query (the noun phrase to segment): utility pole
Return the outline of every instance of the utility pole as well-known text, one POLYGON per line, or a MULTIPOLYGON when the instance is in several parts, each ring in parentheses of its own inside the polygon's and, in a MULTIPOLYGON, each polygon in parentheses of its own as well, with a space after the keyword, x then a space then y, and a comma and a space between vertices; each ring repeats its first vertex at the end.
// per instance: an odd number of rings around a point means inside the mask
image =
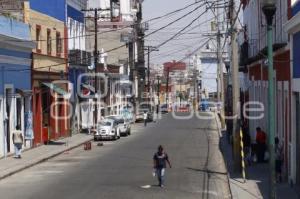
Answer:
POLYGON ((276 7, 275 0, 270 0, 266 1, 262 1, 262 5, 261 6, 266 18, 267 26, 268 61, 268 116, 269 138, 269 142, 270 158, 269 162, 270 180, 270 191, 269 198, 271 199, 275 199, 276 197, 276 187, 275 164, 275 112, 275 108, 276 108, 274 100, 274 79, 273 56, 273 18, 276 12, 276 7))
POLYGON ((144 46, 146 47, 145 49, 147 52, 147 58, 148 56, 147 63, 147 82, 148 92, 150 92, 150 53, 154 51, 159 51, 157 47, 151 46, 144 46))
POLYGON ((218 84, 218 103, 222 102, 221 103, 220 111, 221 119, 221 123, 223 129, 225 127, 224 116, 224 83, 223 64, 223 53, 221 47, 221 37, 222 35, 220 29, 220 23, 219 16, 220 11, 218 10, 221 8, 217 5, 216 11, 217 11, 216 19, 217 25, 217 54, 218 72, 217 82, 218 84))
POLYGON ((232 108, 234 118, 233 119, 233 133, 232 131, 233 139, 233 151, 235 167, 236 170, 240 170, 241 168, 240 145, 240 131, 239 133, 240 125, 239 127, 240 110, 239 103, 240 97, 239 72, 238 53, 237 33, 236 35, 237 27, 235 21, 236 23, 237 14, 235 10, 235 5, 234 0, 230 0, 230 9, 231 39, 231 62, 232 84, 232 90, 233 88, 232 97, 232 108))
POLYGON ((148 82, 147 83, 148 93, 150 93, 150 46, 147 46, 147 52, 148 56, 147 65, 147 80, 148 82))
POLYGON ((168 103, 169 99, 169 75, 170 69, 171 68, 167 67, 167 73, 166 88, 165 92, 166 94, 166 100, 167 108, 169 108, 169 101, 168 103))
POLYGON ((196 90, 198 87, 196 78, 197 78, 196 74, 196 70, 194 70, 194 76, 193 74, 194 78, 193 76, 194 82, 193 81, 194 86, 194 90, 193 93, 194 91, 193 97, 194 95, 193 103, 193 107, 194 111, 196 111, 196 107, 197 97, 196 99, 197 92, 196 91, 198 90, 196 90))
POLYGON ((157 76, 157 83, 158 81, 157 86, 157 96, 158 100, 157 111, 156 111, 158 115, 159 111, 160 103, 160 78, 161 77, 157 76))
MULTIPOLYGON (((153 51, 159 51, 157 47, 151 46, 146 46, 145 50, 147 50, 147 54, 148 58, 147 63, 147 90, 149 97, 150 95, 150 53, 153 51)), ((149 99, 149 104, 150 102, 150 97, 149 99)))
POLYGON ((98 58, 99 54, 98 49, 98 11, 103 11, 112 10, 110 9, 92 8, 90 9, 84 9, 81 11, 88 12, 93 11, 94 13, 94 18, 93 16, 94 22, 94 66, 95 80, 94 78, 95 84, 95 91, 96 95, 95 102, 96 100, 95 111, 95 124, 99 123, 98 122, 98 107, 99 93, 98 76, 97 78, 98 69, 97 71, 98 65, 98 58))
POLYGON ((183 76, 182 78, 183 74, 182 72, 180 75, 180 81, 179 79, 180 84, 180 88, 179 97, 180 103, 179 107, 181 108, 182 98, 182 90, 183 76))

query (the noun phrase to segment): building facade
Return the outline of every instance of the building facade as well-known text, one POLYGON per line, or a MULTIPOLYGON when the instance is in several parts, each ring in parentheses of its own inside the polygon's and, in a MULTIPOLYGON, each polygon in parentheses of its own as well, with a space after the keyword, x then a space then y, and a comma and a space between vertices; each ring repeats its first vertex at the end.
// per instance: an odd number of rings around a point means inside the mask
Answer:
POLYGON ((55 0, 46 7, 44 0, 30 0, 25 8, 25 22, 31 25, 31 39, 37 41, 37 46, 32 52, 32 79, 33 101, 34 133, 35 134, 34 143, 36 145, 47 143, 51 140, 57 139, 61 137, 67 137, 70 133, 69 100, 66 98, 68 90, 67 75, 68 69, 68 65, 67 61, 68 57, 68 37, 66 25, 66 5, 64 0, 55 0))
MULTIPOLYGON (((250 102, 260 103, 264 108, 262 112, 257 112, 249 113, 250 117, 257 117, 262 114, 265 116, 261 119, 249 119, 249 130, 253 143, 255 143, 256 127, 260 127, 269 135, 268 126, 268 70, 266 62, 267 56, 267 34, 266 21, 259 1, 243 1, 243 10, 244 30, 243 35, 244 39, 241 45, 241 53, 240 70, 247 73, 249 82, 247 82, 248 92, 248 97, 250 102)), ((273 56, 274 60, 275 84, 276 123, 276 129, 275 134, 280 140, 284 147, 284 172, 285 179, 290 179, 293 165, 291 162, 293 158, 291 144, 292 146, 291 135, 291 113, 290 109, 291 101, 291 87, 290 58, 290 53, 288 35, 282 26, 288 21, 289 13, 290 1, 277 0, 276 3, 277 10, 274 19, 273 56)))
POLYGON ((68 70, 68 74, 69 80, 72 86, 72 94, 70 100, 72 112, 71 124, 71 128, 72 134, 80 132, 83 129, 87 128, 86 124, 90 124, 86 121, 93 121, 93 115, 91 111, 92 104, 86 103, 90 100, 81 98, 80 94, 84 88, 83 85, 87 86, 86 78, 83 78, 82 85, 80 85, 78 78, 80 78, 86 74, 92 72, 88 68, 91 64, 91 52, 86 51, 86 40, 85 15, 84 11, 87 7, 87 0, 66 0, 67 16, 66 21, 68 32, 68 48, 69 58, 68 63, 69 65, 68 70))
POLYGON ((0 157, 4 156, 15 151, 14 150, 12 139, 12 132, 18 127, 22 132, 26 141, 23 146, 26 148, 31 147, 31 140, 33 139, 32 122, 31 97, 32 92, 31 89, 31 64, 32 60, 31 55, 31 50, 35 47, 34 42, 31 41, 29 25, 15 20, 13 19, 0 16, 0 25, 1 27, 0 32, 0 107, 0 157))
POLYGON ((290 73, 292 81, 291 82, 291 126, 289 138, 289 146, 288 146, 290 153, 291 160, 290 164, 289 173, 289 178, 292 183, 297 185, 298 188, 300 188, 300 128, 299 124, 300 114, 300 59, 299 55, 300 47, 300 0, 291 0, 291 6, 289 14, 290 16, 289 21, 285 25, 285 30, 289 33, 290 47, 290 73))
MULTIPOLYGON (((108 82, 114 84, 121 80, 126 80, 127 88, 129 84, 132 93, 131 97, 122 96, 123 99, 111 100, 111 96, 107 95, 106 99, 102 99, 106 102, 108 109, 115 113, 115 110, 120 110, 121 104, 119 103, 126 101, 135 104, 135 101, 140 99, 145 79, 144 75, 145 70, 144 65, 144 47, 138 36, 142 31, 138 31, 140 26, 136 25, 141 22, 141 3, 134 0, 117 0, 113 1, 107 0, 88 0, 88 8, 97 9, 103 9, 98 12, 98 17, 101 18, 97 20, 98 32, 98 37, 97 41, 100 64, 97 66, 103 66, 104 70, 100 68, 96 70, 108 74, 110 69, 118 68, 119 77, 117 79, 115 73, 113 76, 107 75, 108 82), (115 102, 117 104, 110 104, 115 102), (126 98, 132 98, 130 99, 125 99, 126 98)), ((88 34, 94 35, 94 16, 94 12, 87 12, 88 18, 93 18, 86 21, 88 34)), ((94 52, 95 42, 95 38, 92 36, 87 39, 87 50, 94 52)), ((110 94, 111 90, 108 90, 108 94, 110 94)))

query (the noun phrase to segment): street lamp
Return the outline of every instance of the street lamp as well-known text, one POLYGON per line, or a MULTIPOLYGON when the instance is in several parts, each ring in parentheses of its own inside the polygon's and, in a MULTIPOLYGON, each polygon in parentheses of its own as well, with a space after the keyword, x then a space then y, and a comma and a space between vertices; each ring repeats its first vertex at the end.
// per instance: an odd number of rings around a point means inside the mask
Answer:
POLYGON ((276 198, 275 165, 275 151, 274 147, 275 143, 275 114, 274 91, 274 82, 273 59, 273 25, 272 27, 273 18, 276 12, 276 9, 275 0, 262 0, 261 4, 262 10, 265 15, 267 24, 267 34, 268 56, 268 101, 269 105, 268 112, 268 120, 269 140, 270 158, 269 162, 270 170, 270 197, 268 198, 274 199, 276 198))

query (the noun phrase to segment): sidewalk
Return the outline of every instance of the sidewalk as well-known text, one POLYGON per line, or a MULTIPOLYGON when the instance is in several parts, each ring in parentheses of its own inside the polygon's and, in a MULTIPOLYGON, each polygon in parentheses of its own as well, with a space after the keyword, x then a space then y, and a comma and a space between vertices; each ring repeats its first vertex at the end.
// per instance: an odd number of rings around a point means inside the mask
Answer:
POLYGON ((16 159, 12 157, 8 157, 6 158, 0 159, 0 180, 19 172, 25 169, 47 160, 60 154, 72 149, 78 147, 84 143, 93 139, 92 135, 82 134, 77 134, 70 137, 59 140, 48 145, 44 145, 28 150, 22 154, 22 159, 16 159))
MULTIPOLYGON (((223 132, 220 141, 220 146, 225 160, 227 165, 228 172, 229 172, 231 192, 234 199, 251 199, 268 198, 269 192, 269 167, 268 163, 264 163, 258 164, 254 163, 246 169, 246 183, 244 183, 241 174, 234 171, 234 165, 231 146, 228 142, 226 136, 226 132, 223 132)), ((296 191, 289 186, 288 183, 281 183, 277 185, 277 198, 281 198, 296 199, 300 197, 297 195, 296 191)))

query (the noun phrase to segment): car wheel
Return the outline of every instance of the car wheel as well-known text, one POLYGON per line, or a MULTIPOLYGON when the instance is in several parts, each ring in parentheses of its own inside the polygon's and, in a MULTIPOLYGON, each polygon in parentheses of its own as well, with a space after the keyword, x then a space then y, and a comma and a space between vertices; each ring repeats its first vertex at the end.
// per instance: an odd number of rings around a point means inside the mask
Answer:
POLYGON ((97 141, 97 138, 94 138, 94 141, 97 141))
POLYGON ((130 128, 127 134, 127 135, 131 135, 131 130, 130 128))
POLYGON ((117 133, 117 139, 120 139, 120 130, 118 128, 117 133))

